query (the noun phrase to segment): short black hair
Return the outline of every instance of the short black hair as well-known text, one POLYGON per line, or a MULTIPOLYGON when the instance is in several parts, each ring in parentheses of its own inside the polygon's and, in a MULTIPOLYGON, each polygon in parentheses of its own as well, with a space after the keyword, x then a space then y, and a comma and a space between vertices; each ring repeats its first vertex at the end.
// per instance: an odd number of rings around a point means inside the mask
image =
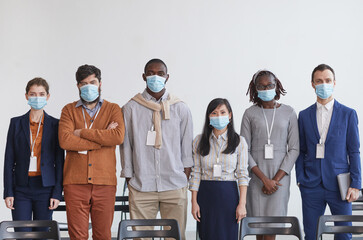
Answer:
POLYGON ((144 68, 144 73, 146 73, 147 67, 152 64, 157 63, 163 64, 164 65, 166 69, 166 74, 168 70, 167 71, 167 67, 165 63, 160 59, 155 58, 150 60, 146 63, 146 64, 144 68))
POLYGON ((211 101, 208 106, 206 111, 205 120, 203 131, 197 150, 197 153, 201 155, 201 156, 205 156, 209 154, 210 150, 210 141, 209 141, 212 131, 213 127, 210 126, 210 121, 209 116, 217 107, 221 105, 225 105, 231 115, 230 123, 227 126, 227 138, 228 136, 227 146, 223 152, 225 154, 232 154, 236 149, 240 142, 240 136, 236 132, 234 128, 233 114, 232 109, 227 99, 220 98, 216 98, 211 101))
POLYGON ((314 69, 311 76, 311 81, 313 82, 315 72, 318 71, 330 70, 333 74, 334 79, 332 80, 335 80, 335 73, 333 69, 333 68, 326 64, 321 64, 316 67, 314 69))
POLYGON ((265 75, 272 76, 274 79, 276 83, 276 90, 275 88, 276 94, 274 98, 275 100, 279 100, 281 95, 285 95, 286 94, 286 90, 283 87, 279 79, 271 72, 267 70, 263 70, 254 74, 248 88, 246 95, 248 95, 249 93, 250 98, 250 102, 252 102, 257 105, 260 106, 262 105, 262 101, 258 96, 258 92, 256 88, 256 83, 260 77, 265 75))
POLYGON ((86 78, 91 75, 95 74, 95 76, 101 83, 101 70, 96 67, 92 65, 88 65, 87 64, 80 66, 75 74, 77 83, 79 83, 86 78))

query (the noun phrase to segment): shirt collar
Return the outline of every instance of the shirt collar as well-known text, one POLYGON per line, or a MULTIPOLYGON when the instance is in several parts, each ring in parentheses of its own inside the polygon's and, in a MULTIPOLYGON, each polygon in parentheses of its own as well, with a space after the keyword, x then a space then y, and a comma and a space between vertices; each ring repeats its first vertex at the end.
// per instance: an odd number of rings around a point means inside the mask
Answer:
POLYGON ((227 141, 228 137, 227 134, 228 130, 226 131, 217 138, 212 130, 211 138, 213 138, 217 140, 222 139, 225 141, 227 141))
POLYGON ((317 107, 319 110, 323 108, 323 107, 327 110, 329 111, 334 105, 334 99, 331 100, 331 101, 324 105, 320 104, 322 103, 317 102, 317 107))
MULTIPOLYGON (((38 122, 36 122, 32 121, 30 114, 29 115, 29 121, 30 125, 38 125, 38 122)), ((43 113, 41 123, 42 126, 44 123, 44 115, 45 115, 43 111, 43 113)))
MULTIPOLYGON (((75 107, 78 108, 76 107, 82 106, 86 109, 92 110, 88 108, 87 107, 85 104, 84 105, 81 99, 79 100, 78 100, 75 107)), ((102 105, 104 100, 101 98, 100 97, 98 104, 101 108, 102 105)))
POLYGON ((163 101, 167 100, 168 96, 169 95, 167 91, 165 91, 161 98, 158 100, 152 96, 147 92, 147 89, 145 89, 142 94, 143 98, 148 101, 159 102, 162 100, 163 101))

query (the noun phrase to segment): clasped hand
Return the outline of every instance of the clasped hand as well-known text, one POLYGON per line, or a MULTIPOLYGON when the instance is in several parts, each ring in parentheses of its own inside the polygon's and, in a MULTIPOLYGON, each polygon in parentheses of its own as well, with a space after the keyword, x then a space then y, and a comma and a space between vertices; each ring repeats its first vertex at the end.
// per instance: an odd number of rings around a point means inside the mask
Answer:
POLYGON ((282 184, 281 184, 277 181, 272 179, 268 179, 262 183, 265 185, 262 188, 262 192, 265 194, 270 195, 277 191, 278 190, 278 186, 282 186, 282 184))

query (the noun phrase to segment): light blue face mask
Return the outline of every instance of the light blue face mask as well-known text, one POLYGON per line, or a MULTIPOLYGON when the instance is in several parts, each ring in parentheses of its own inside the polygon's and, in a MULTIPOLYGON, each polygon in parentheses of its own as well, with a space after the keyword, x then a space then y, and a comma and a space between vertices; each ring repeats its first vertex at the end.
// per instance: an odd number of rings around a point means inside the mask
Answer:
POLYGON ((88 84, 81 87, 80 88, 81 94, 81 98, 86 101, 89 102, 91 102, 97 99, 99 96, 98 86, 92 84, 88 84))
POLYGON ((166 78, 156 75, 151 75, 153 76, 148 76, 146 77, 147 81, 147 86, 152 92, 157 93, 161 91, 165 86, 166 78))
POLYGON ((28 97, 28 105, 32 106, 30 107, 36 110, 40 110, 41 109, 45 106, 46 106, 47 102, 46 97, 28 97))
POLYGON ((322 99, 326 99, 330 97, 332 94, 334 89, 334 85, 332 84, 318 84, 320 85, 315 85, 315 90, 318 97, 322 99))
POLYGON ((267 102, 273 100, 276 95, 276 91, 275 89, 271 89, 269 90, 258 90, 258 97, 263 101, 267 102))
POLYGON ((226 116, 212 117, 210 117, 210 125, 219 130, 221 130, 225 128, 229 123, 230 121, 229 122, 229 117, 227 114, 226 116))

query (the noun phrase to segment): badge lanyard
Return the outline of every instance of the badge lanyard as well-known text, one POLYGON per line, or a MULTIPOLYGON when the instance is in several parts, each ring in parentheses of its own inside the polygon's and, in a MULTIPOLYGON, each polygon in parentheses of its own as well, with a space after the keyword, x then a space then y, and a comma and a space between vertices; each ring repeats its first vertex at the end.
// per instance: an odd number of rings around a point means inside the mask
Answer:
MULTIPOLYGON (((93 124, 97 117, 99 113, 100 109, 99 107, 98 111, 97 111, 95 116, 93 120, 91 120, 91 124, 89 128, 90 129, 92 128, 93 124)), ((88 127, 85 116, 84 109, 82 106, 82 112, 85 124, 85 129, 88 129, 88 127)))
POLYGON ((265 144, 265 159, 273 159, 273 152, 274 152, 273 148, 273 144, 271 144, 271 135, 274 124, 275 117, 276 111, 276 103, 274 106, 273 116, 271 126, 269 130, 268 122, 263 106, 262 109, 263 113, 266 124, 267 134, 268 138, 268 142, 269 143, 265 144))
POLYGON ((40 131, 41 122, 43 117, 43 114, 42 114, 39 122, 36 136, 33 142, 32 137, 32 133, 30 129, 30 125, 29 127, 30 133, 31 151, 31 157, 34 157, 34 149, 35 143, 40 131))
POLYGON ((217 163, 213 165, 213 176, 216 177, 221 177, 222 175, 222 167, 220 163, 219 162, 219 158, 222 150, 225 144, 224 140, 223 143, 219 150, 217 154, 217 163))
POLYGON ((29 126, 30 136, 31 150, 31 154, 30 158, 29 167, 28 171, 31 172, 36 172, 37 170, 37 158, 38 157, 34 156, 34 151, 35 143, 39 134, 40 130, 41 123, 43 116, 43 114, 42 114, 40 119, 39 122, 36 136, 34 140, 34 142, 32 138, 32 133, 30 127, 30 123, 29 126))
MULTIPOLYGON (((93 120, 91 120, 91 123, 89 128, 88 127, 85 116, 84 109, 82 106, 82 112, 84 120, 85 125, 85 129, 90 129, 92 128, 93 124, 95 121, 98 115, 101 108, 99 108, 93 120)), ((78 151, 79 154, 83 154, 87 155, 88 150, 87 152, 86 150, 84 151, 78 151)))

